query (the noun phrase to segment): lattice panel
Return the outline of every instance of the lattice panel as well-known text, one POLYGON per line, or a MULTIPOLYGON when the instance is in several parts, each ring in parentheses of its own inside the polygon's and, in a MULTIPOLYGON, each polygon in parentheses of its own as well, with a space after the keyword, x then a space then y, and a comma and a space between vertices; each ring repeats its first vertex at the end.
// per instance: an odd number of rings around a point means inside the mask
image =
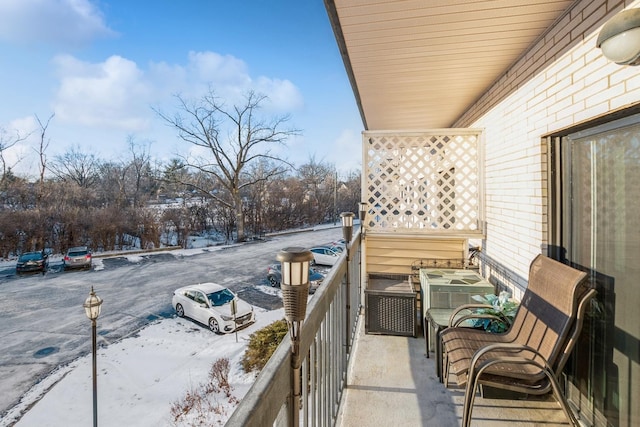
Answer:
POLYGON ((369 204, 366 228, 374 231, 449 232, 454 233, 468 232, 475 234, 481 233, 480 142, 480 131, 448 129, 446 131, 414 133, 367 132, 363 133, 364 155, 364 198, 369 204))

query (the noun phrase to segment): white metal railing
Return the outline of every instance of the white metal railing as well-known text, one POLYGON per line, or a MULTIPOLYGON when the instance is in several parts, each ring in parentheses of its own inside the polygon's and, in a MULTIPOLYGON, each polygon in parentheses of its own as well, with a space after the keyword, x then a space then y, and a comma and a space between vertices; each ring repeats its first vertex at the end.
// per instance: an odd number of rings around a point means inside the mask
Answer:
MULTIPOLYGON (((299 351, 303 356, 301 373, 302 387, 302 396, 300 403, 300 426, 334 426, 346 380, 347 370, 361 305, 361 279, 360 262, 361 256, 360 235, 359 231, 352 240, 348 260, 346 250, 309 302, 306 318, 301 329, 299 351)), ((290 422, 290 396, 292 388, 291 342, 288 334, 263 369, 228 421, 226 426, 288 426, 290 422)))

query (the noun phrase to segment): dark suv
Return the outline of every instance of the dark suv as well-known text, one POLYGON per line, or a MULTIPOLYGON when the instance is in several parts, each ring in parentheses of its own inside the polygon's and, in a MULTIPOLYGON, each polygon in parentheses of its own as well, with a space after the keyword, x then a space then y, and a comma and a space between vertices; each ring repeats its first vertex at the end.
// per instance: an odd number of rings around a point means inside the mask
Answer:
POLYGON ((22 254, 19 258, 16 265, 16 273, 19 274, 30 272, 40 272, 45 273, 48 267, 48 254, 43 251, 38 252, 27 252, 22 254))
POLYGON ((74 247, 69 249, 64 257, 63 262, 63 269, 66 270, 74 268, 81 268, 90 269, 92 265, 92 255, 89 249, 85 245, 80 247, 74 247))

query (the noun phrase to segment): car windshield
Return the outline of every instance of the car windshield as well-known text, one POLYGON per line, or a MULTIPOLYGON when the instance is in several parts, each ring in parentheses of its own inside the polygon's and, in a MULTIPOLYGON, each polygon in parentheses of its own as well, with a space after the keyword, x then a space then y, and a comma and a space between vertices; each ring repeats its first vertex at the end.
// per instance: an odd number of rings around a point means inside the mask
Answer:
POLYGON ((235 298, 233 293, 227 289, 221 290, 207 295, 207 296, 213 306, 221 306, 228 303, 235 298))
POLYGON ((26 253, 19 257, 20 262, 21 261, 36 260, 42 259, 42 254, 40 253, 26 253))
POLYGON ((68 255, 71 257, 74 257, 83 256, 87 254, 87 251, 83 251, 85 250, 81 251, 75 251, 71 252, 71 250, 68 255))

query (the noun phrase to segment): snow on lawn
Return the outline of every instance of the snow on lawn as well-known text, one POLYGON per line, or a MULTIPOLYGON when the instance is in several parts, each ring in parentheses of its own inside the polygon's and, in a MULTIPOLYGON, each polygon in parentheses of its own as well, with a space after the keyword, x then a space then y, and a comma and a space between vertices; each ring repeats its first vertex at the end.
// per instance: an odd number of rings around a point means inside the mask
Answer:
MULTIPOLYGON (((149 426, 224 425, 235 408, 234 400, 240 401, 256 378, 254 373, 245 374, 240 363, 251 333, 285 316, 282 309, 272 311, 256 311, 256 323, 238 332, 226 335, 215 335, 205 327, 183 318, 166 319, 149 325, 134 336, 98 349, 97 367, 98 422, 100 426, 149 426), (175 422, 171 414, 172 405, 183 400, 189 391, 194 391, 209 381, 208 375, 213 363, 222 358, 228 358, 230 367, 229 378, 233 397, 229 398, 222 392, 210 396, 206 419, 195 422, 197 414, 195 410, 181 422, 175 422)), ((89 354, 57 370, 30 390, 0 423, 2 427, 16 421, 12 417, 35 403, 15 426, 62 426, 69 427, 90 425, 93 419, 92 380, 92 356, 89 354)), ((265 286, 264 291, 272 292, 277 290, 265 286)))

